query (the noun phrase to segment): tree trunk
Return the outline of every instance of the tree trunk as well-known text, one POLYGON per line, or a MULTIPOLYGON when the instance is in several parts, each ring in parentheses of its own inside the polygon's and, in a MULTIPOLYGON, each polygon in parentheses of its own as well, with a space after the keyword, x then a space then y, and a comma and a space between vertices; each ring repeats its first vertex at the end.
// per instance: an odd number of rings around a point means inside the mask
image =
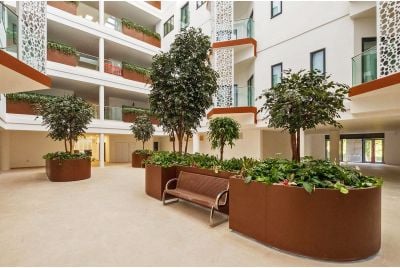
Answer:
POLYGON ((183 153, 187 154, 188 144, 189 139, 190 135, 188 132, 186 135, 186 137, 185 152, 183 153))
POLYGON ((292 159, 292 160, 297 162, 297 151, 296 136, 296 132, 292 132, 294 133, 290 133, 291 143, 292 159))
POLYGON ((178 138, 178 146, 179 154, 182 154, 183 146, 183 136, 179 135, 178 138))
POLYGON ((142 145, 143 151, 145 147, 145 142, 143 140, 142 145))
POLYGON ((65 152, 68 153, 67 142, 67 141, 65 138, 64 140, 65 152))
POLYGON ((72 139, 69 139, 69 145, 70 149, 69 153, 72 153, 73 147, 73 143, 72 139))
POLYGON ((301 147, 300 140, 301 130, 299 129, 297 129, 297 146, 296 153, 297 157, 296 161, 299 162, 300 162, 300 145, 301 147))
POLYGON ((170 139, 172 139, 173 147, 173 152, 175 153, 176 152, 175 145, 175 135, 173 131, 171 134, 170 132, 170 139))
POLYGON ((223 144, 220 148, 220 161, 223 161, 224 145, 223 144))

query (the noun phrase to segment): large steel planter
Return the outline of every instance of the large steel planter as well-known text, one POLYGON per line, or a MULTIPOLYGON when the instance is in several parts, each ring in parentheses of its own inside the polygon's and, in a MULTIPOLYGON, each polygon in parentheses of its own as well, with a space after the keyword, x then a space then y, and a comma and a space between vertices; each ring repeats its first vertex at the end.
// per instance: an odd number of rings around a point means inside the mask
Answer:
POLYGON ((132 155, 132 167, 139 168, 144 168, 145 166, 143 162, 148 159, 148 157, 151 155, 141 153, 137 153, 133 152, 132 155))
POLYGON ((363 259, 373 255, 379 251, 381 244, 381 187, 377 187, 351 190, 347 195, 341 194, 338 190, 328 189, 317 189, 311 195, 302 188, 277 185, 266 185, 255 181, 246 185, 242 179, 230 178, 230 197, 229 201, 230 211, 229 225, 231 229, 253 238, 268 245, 293 253, 315 258, 337 261, 347 261, 363 259))
POLYGON ((70 1, 48 1, 48 5, 49 5, 62 10, 71 14, 76 15, 77 15, 77 4, 73 3, 70 1))
POLYGON ((46 160, 46 173, 49 179, 54 182, 62 182, 82 180, 87 179, 91 177, 91 164, 90 159, 69 159, 67 160, 46 160))
POLYGON ((166 183, 171 179, 176 177, 176 166, 165 168, 160 166, 150 165, 145 165, 145 188, 146 194, 150 196, 159 200, 162 200, 162 195, 164 191, 166 183))
POLYGON ((6 112, 8 113, 19 114, 36 115, 35 109, 34 108, 34 104, 22 101, 15 101, 7 99, 6 104, 6 112))
POLYGON ((78 64, 78 60, 76 56, 74 55, 68 55, 64 53, 54 49, 48 49, 47 52, 47 59, 50 61, 56 62, 76 67, 78 64))

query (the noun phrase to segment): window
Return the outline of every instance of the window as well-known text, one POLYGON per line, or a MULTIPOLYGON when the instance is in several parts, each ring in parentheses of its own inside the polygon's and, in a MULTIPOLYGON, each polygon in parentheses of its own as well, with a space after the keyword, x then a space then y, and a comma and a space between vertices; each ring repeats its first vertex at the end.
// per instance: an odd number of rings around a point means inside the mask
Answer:
POLYGON ((281 14, 282 12, 282 1, 271 1, 271 18, 273 18, 281 14))
POLYGON ((322 49, 311 53, 310 56, 310 61, 311 65, 310 69, 313 70, 318 70, 322 73, 325 73, 326 69, 325 64, 325 49, 322 49))
POLYGON ((272 66, 271 67, 271 85, 272 87, 276 85, 281 82, 282 76, 282 63, 279 63, 272 66))
POLYGON ((377 77, 377 68, 376 41, 376 37, 369 37, 367 38, 362 38, 362 48, 361 65, 362 71, 361 69, 362 74, 361 79, 362 77, 362 83, 369 82, 367 81, 375 80, 377 77))
POLYGON ((174 29, 174 16, 170 17, 164 24, 164 36, 165 36, 174 29))
POLYGON ((196 9, 198 9, 205 3, 207 2, 205 1, 196 1, 196 9))
POLYGON ((189 16, 189 2, 187 2, 181 9, 181 30, 186 28, 189 24, 190 23, 189 16))

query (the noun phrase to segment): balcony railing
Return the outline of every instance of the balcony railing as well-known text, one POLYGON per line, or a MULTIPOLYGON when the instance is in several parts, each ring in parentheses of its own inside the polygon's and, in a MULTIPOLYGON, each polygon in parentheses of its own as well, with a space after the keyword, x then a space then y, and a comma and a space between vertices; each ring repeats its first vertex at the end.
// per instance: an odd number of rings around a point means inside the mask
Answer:
MULTIPOLYGON (((122 121, 122 107, 118 107, 104 106, 104 119, 107 120, 122 121)), ((100 119, 100 107, 99 105, 95 105, 95 117, 96 119, 100 119)))
POLYGON ((121 19, 114 16, 108 14, 104 14, 104 23, 105 27, 107 27, 116 31, 122 32, 122 24, 121 19))
POLYGON ((254 106, 255 100, 254 91, 254 87, 250 86, 242 87, 234 86, 233 91, 233 106, 235 107, 250 106, 254 106))
POLYGON ((10 9, 7 6, 0 2, 0 49, 2 49, 17 57, 18 55, 18 16, 10 9))
POLYGON ((115 60, 110 59, 106 59, 104 62, 104 72, 112 74, 119 76, 122 76, 122 62, 115 60))
POLYGON ((353 86, 354 86, 373 80, 377 79, 377 52, 376 47, 373 47, 352 58, 352 82, 353 86))
POLYGON ((95 56, 80 52, 77 52, 78 56, 78 66, 83 67, 89 69, 95 70, 99 70, 99 58, 95 56))
POLYGON ((246 19, 238 20, 233 22, 233 33, 232 40, 242 39, 247 38, 254 38, 254 22, 252 18, 248 18, 246 19))

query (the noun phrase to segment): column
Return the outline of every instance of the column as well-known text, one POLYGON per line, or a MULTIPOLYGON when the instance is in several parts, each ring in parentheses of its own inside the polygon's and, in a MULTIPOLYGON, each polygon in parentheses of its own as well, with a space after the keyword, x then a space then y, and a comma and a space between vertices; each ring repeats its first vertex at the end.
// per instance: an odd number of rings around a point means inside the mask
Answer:
POLYGON ((99 3, 99 21, 100 25, 104 25, 104 0, 100 0, 99 3))
POLYGON ((200 134, 198 133, 194 133, 193 136, 193 153, 198 153, 200 150, 200 134))
POLYGON ((4 118, 3 119, 5 122, 6 112, 6 96, 4 94, 0 94, 0 118, 4 118))
POLYGON ((10 133, 7 131, 0 131, 0 170, 2 171, 6 171, 10 169, 10 133))
POLYGON ((104 72, 104 38, 100 38, 99 41, 99 70, 100 72, 104 72))
POLYGON ((104 107, 105 109, 104 104, 104 86, 102 85, 100 86, 99 87, 99 118, 100 120, 104 120, 104 107))
POLYGON ((339 147, 340 141, 340 132, 337 130, 330 132, 330 159, 331 161, 336 163, 340 163, 339 147))
POLYGON ((105 141, 105 137, 104 133, 100 133, 99 136, 99 163, 101 168, 105 167, 104 166, 104 158, 105 160, 104 155, 105 151, 104 149, 105 141))

